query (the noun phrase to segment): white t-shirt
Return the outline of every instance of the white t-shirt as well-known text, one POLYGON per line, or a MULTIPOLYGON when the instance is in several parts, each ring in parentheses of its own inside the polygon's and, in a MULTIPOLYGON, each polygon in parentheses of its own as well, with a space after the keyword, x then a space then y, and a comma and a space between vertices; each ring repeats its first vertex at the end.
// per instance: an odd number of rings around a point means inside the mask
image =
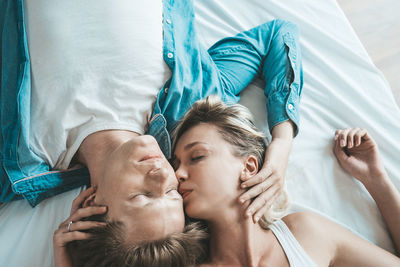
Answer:
POLYGON ((163 59, 162 0, 135 1, 129 0, 67 0, 25 0, 25 13, 32 74, 32 91, 30 137, 32 149, 53 168, 66 170, 83 140, 90 134, 101 130, 116 129, 130 130, 141 134, 145 132, 158 92, 171 74, 170 70, 163 59))

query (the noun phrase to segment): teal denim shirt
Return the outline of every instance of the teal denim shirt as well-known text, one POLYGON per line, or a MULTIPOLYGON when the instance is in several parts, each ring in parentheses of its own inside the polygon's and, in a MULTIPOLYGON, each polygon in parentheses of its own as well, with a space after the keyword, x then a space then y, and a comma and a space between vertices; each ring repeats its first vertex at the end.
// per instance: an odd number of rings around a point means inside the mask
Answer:
MULTIPOLYGON (((299 104, 303 82, 300 47, 298 40, 298 30, 294 24, 280 20, 274 20, 234 36, 222 39, 207 50, 199 43, 196 33, 192 0, 163 0, 163 29, 164 33, 163 48, 164 60, 172 71, 173 75, 160 90, 149 126, 148 133, 155 137, 167 158, 171 157, 171 143, 169 134, 178 121, 194 102, 211 94, 218 94, 226 103, 236 103, 239 99, 239 93, 257 76, 261 76, 265 82, 265 93, 267 97, 268 121, 270 129, 279 123, 291 119, 295 124, 295 136, 298 132, 299 118, 299 104)), ((24 197, 33 207, 44 199, 90 182, 87 168, 74 169, 63 171, 51 170, 44 160, 36 155, 29 146, 31 91, 31 74, 24 15, 24 0, 0 0, 1 62, 0 118, 1 122, 0 141, 1 162, 0 175, 0 202, 6 202, 24 197)))

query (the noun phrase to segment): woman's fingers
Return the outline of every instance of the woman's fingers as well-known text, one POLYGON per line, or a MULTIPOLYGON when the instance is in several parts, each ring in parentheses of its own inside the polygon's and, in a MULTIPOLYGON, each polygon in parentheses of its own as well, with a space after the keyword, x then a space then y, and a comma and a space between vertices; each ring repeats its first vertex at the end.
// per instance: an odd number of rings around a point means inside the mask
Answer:
POLYGON ((357 128, 348 128, 340 130, 336 130, 335 133, 335 141, 339 141, 339 146, 343 148, 347 146, 348 149, 360 146, 362 142, 370 139, 368 133, 365 129, 355 127, 357 128))
POLYGON ((347 140, 348 136, 347 136, 351 129, 349 128, 348 128, 341 130, 337 130, 335 134, 335 139, 338 139, 339 141, 340 147, 345 147, 347 144, 347 140))
POLYGON ((356 134, 360 129, 358 128, 354 128, 350 129, 350 130, 347 135, 347 148, 353 148, 351 147, 355 146, 355 142, 356 143, 354 138, 356 134))

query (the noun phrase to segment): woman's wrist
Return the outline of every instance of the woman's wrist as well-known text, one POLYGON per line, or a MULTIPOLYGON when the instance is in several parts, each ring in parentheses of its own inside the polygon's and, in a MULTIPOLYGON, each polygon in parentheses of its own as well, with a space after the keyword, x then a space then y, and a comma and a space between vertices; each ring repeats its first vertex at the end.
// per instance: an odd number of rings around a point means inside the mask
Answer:
POLYGON ((363 183, 366 188, 373 198, 386 194, 384 193, 391 189, 392 183, 386 171, 385 171, 374 174, 373 174, 363 183))

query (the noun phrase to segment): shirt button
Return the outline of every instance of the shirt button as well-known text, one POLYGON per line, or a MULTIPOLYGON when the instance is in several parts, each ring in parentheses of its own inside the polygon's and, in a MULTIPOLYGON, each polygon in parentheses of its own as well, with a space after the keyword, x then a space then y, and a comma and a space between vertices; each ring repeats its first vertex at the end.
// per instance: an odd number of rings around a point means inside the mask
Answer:
POLYGON ((167 24, 171 24, 171 20, 170 19, 166 19, 167 24))
POLYGON ((289 110, 293 110, 294 106, 291 104, 289 104, 288 107, 289 110))
POLYGON ((167 86, 164 90, 164 91, 167 95, 169 89, 167 86))
POLYGON ((173 53, 168 53, 167 56, 169 58, 173 58, 173 53))

